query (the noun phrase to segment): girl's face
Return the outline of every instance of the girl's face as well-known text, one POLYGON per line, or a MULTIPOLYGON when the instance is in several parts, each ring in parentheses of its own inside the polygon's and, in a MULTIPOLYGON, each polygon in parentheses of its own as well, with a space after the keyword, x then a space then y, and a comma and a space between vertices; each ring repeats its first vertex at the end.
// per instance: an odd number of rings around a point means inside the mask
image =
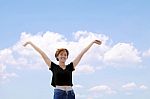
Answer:
POLYGON ((60 63, 61 62, 66 62, 67 58, 68 58, 67 53, 65 50, 63 51, 61 51, 57 57, 60 63))

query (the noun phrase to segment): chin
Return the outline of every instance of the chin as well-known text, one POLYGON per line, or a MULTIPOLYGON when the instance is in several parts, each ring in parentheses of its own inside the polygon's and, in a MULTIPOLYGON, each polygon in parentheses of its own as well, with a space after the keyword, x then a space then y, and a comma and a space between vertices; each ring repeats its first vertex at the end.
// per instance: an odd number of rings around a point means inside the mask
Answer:
POLYGON ((67 61, 65 60, 61 60, 63 61, 59 61, 65 63, 67 61))

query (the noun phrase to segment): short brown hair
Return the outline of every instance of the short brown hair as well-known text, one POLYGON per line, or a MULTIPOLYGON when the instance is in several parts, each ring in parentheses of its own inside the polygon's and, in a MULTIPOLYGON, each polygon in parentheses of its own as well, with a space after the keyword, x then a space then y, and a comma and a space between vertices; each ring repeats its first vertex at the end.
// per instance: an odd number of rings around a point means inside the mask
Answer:
POLYGON ((55 57, 57 61, 59 61, 57 57, 60 53, 60 52, 65 51, 66 51, 67 55, 68 58, 69 52, 66 48, 59 48, 61 49, 57 49, 57 51, 55 53, 55 57))

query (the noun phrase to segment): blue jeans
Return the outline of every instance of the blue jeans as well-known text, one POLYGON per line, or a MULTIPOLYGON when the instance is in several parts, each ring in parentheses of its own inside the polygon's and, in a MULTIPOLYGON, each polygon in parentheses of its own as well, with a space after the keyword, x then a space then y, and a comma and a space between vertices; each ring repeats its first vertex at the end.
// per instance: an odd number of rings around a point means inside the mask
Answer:
POLYGON ((54 89, 54 99, 75 99, 75 94, 73 90, 67 91, 62 90, 58 89, 54 89))

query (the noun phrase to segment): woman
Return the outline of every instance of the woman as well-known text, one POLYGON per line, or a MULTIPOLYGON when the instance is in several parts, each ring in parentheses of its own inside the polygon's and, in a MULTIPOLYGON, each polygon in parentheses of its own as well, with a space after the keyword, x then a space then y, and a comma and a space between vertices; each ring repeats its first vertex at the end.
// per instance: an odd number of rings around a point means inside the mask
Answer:
POLYGON ((24 46, 31 45, 42 57, 47 65, 48 65, 49 69, 50 70, 51 70, 53 75, 52 76, 52 80, 51 84, 54 88, 55 86, 54 93, 54 99, 75 99, 75 95, 74 92, 72 88, 73 85, 72 80, 72 71, 76 70, 75 69, 75 68, 80 61, 82 57, 89 49, 94 43, 100 45, 101 43, 101 41, 97 40, 95 40, 91 42, 88 46, 83 49, 71 63, 67 65, 65 63, 68 58, 69 52, 67 49, 63 48, 57 50, 55 54, 55 57, 58 62, 59 60, 59 64, 58 65, 51 61, 45 53, 39 48, 31 42, 29 41, 24 44, 24 46))

